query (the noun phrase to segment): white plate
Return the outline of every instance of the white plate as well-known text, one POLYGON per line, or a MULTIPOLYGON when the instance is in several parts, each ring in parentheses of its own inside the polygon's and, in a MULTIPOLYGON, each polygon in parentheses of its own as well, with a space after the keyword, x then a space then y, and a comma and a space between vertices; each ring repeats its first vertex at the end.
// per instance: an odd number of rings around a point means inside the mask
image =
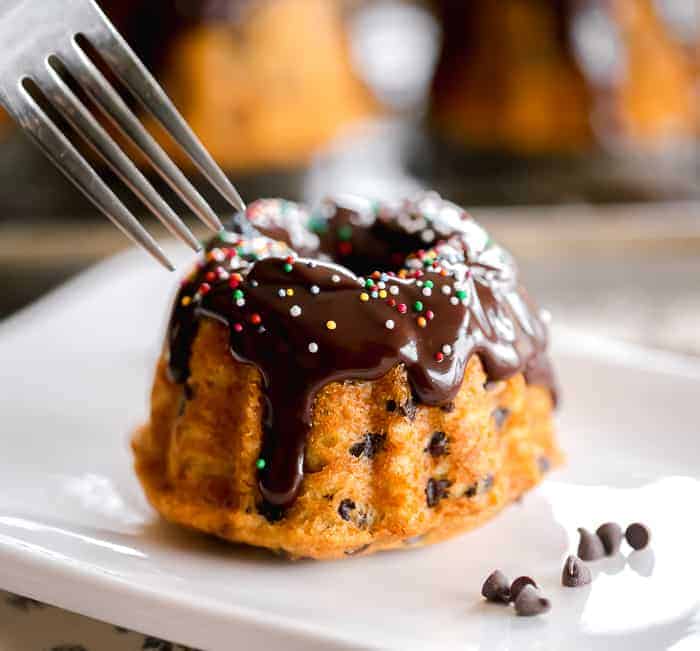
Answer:
POLYGON ((527 498, 478 531, 434 547, 335 562, 284 562, 252 549, 231 546, 163 524, 148 507, 132 474, 127 437, 146 414, 148 390, 174 281, 139 253, 132 252, 101 265, 0 327, 0 586, 83 614, 206 649, 256 648, 275 649, 388 648, 533 649, 698 649, 700 644, 698 601, 700 568, 695 555, 700 534, 697 510, 700 499, 697 403, 700 399, 700 365, 690 360, 558 332, 554 348, 564 390, 560 435, 570 462, 527 498), (648 522, 653 531, 653 549, 594 563, 595 582, 586 589, 571 590, 558 585, 563 558, 576 547, 576 526, 594 527, 607 520, 648 522), (483 578, 497 566, 512 576, 531 574, 554 603, 549 615, 529 619, 515 618, 512 609, 483 603, 478 595, 483 578))

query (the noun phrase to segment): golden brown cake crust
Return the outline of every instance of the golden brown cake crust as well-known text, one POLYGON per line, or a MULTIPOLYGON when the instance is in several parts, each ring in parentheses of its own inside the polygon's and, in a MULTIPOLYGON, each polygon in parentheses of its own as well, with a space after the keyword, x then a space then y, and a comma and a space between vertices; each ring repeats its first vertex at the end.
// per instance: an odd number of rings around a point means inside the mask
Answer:
POLYGON ((453 406, 431 407, 414 404, 403 366, 397 366, 379 380, 330 383, 318 393, 305 453, 303 482, 298 498, 284 514, 261 513, 256 468, 262 440, 263 403, 260 374, 254 366, 237 362, 230 353, 228 328, 214 320, 203 319, 191 350, 190 376, 184 386, 169 381, 165 356, 160 359, 153 388, 151 422, 136 433, 133 442, 137 472, 151 503, 166 519, 233 541, 269 548, 293 557, 328 559, 383 550, 430 544, 477 526, 539 482, 544 472, 562 459, 553 437, 552 401, 549 389, 527 385, 520 373, 506 381, 488 385, 479 357, 472 356, 453 406))

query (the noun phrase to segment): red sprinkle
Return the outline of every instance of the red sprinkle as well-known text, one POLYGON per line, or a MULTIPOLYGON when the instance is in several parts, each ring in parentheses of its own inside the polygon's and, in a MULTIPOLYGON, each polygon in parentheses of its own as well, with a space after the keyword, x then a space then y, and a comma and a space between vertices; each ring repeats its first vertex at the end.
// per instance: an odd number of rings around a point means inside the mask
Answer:
POLYGON ((388 306, 393 308, 394 307, 396 306, 396 300, 392 298, 389 298, 386 302, 388 306))
POLYGON ((210 271, 205 274, 205 279, 209 282, 213 282, 215 279, 216 281, 216 274, 212 271, 210 271))
POLYGON ((293 256, 290 256, 286 257, 285 261, 290 264, 294 263, 294 261, 295 261, 293 256))
POLYGON ((345 241, 339 243, 337 247, 338 253, 342 256, 347 256, 351 254, 353 248, 351 242, 345 241))
POLYGON ((207 283, 203 283, 199 286, 198 290, 200 294, 204 295, 208 293, 211 289, 211 286, 207 283))
POLYGON ((435 315, 433 311, 431 310, 427 310, 425 314, 425 315, 428 320, 432 320, 433 319, 435 315))
POLYGON ((243 325, 240 323, 235 323, 233 326, 234 330, 237 332, 241 332, 243 329, 243 325))
POLYGON ((406 304, 402 303, 400 303, 399 305, 398 303, 397 310, 400 312, 398 313, 404 314, 407 312, 407 308, 406 304))
POLYGON ((249 319, 251 323, 255 325, 259 325, 262 321, 261 316, 257 313, 253 313, 250 317, 249 319))
POLYGON ((239 281, 234 277, 232 277, 229 281, 229 287, 233 289, 236 289, 239 285, 239 281))
POLYGON ((437 352, 435 355, 435 360, 438 362, 442 362, 444 359, 444 354, 441 352, 437 352))

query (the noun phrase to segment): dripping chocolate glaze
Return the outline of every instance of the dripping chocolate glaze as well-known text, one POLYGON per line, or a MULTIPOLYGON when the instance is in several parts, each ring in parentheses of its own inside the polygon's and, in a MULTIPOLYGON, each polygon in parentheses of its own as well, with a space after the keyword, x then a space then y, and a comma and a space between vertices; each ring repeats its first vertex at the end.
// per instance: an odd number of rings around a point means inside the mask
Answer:
POLYGON ((523 371, 534 381, 554 389, 554 381, 545 356, 546 329, 518 282, 515 266, 509 254, 491 240, 486 232, 462 210, 431 192, 394 206, 378 206, 355 200, 352 206, 325 203, 324 214, 310 218, 312 228, 323 231, 322 246, 331 254, 340 228, 342 241, 358 244, 374 239, 384 245, 371 248, 376 270, 372 275, 359 277, 348 268, 325 259, 300 257, 286 244, 250 230, 250 224, 279 238, 281 230, 289 230, 289 217, 305 221, 310 217, 303 210, 278 200, 257 201, 248 208, 248 224, 238 219, 237 227, 243 234, 222 233, 210 243, 205 259, 182 284, 171 320, 169 337, 171 378, 178 383, 187 380, 190 351, 200 317, 211 317, 229 326, 231 352, 238 361, 255 364, 262 376, 266 407, 262 456, 266 464, 259 477, 261 495, 271 506, 288 507, 297 495, 303 476, 304 451, 317 392, 333 381, 378 379, 400 362, 405 366, 411 389, 421 404, 442 405, 453 400, 461 384, 466 365, 473 353, 479 355, 489 380, 501 380, 523 371), (399 278, 389 266, 393 252, 383 235, 387 230, 399 233, 402 244, 432 247, 412 255, 399 250, 406 262, 399 278))

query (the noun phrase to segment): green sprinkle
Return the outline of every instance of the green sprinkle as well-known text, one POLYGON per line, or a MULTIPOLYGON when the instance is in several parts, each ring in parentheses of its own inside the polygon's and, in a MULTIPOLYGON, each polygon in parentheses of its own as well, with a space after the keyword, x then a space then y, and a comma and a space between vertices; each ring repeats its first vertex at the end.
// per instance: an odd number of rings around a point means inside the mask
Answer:
POLYGON ((433 289, 434 285, 433 281, 430 280, 426 280, 424 283, 424 287, 433 289))
POLYGON ((424 268, 428 268, 432 266, 434 262, 432 259, 427 259, 423 261, 423 266, 424 268))
POLYGON ((233 295, 235 299, 240 299, 244 297, 244 292, 238 289, 236 290, 235 290, 233 295))
POLYGON ((285 263, 283 269, 284 267, 284 271, 288 273, 292 271, 293 267, 291 263, 285 263))
POLYGON ((339 240, 343 241, 347 241, 351 239, 353 230, 351 225, 347 224, 340 226, 337 230, 337 235, 339 240))
POLYGON ((423 303, 420 301, 416 301, 415 303, 414 301, 413 307, 416 312, 421 312, 423 309, 423 303))
POLYGON ((459 289, 461 290, 457 290, 456 293, 457 298, 461 299, 465 299, 467 297, 467 293, 466 290, 465 290, 459 289))
POLYGON ((260 458, 256 460, 256 468, 260 470, 263 470, 266 466, 266 462, 264 459, 260 458))
POLYGON ((375 284, 373 280, 371 279, 367 279, 365 282, 365 287, 368 288, 372 288, 374 285, 375 284))
POLYGON ((308 225, 309 229, 315 233, 320 234, 325 233, 328 229, 328 225, 326 220, 322 218, 318 217, 313 217, 309 220, 308 225))

